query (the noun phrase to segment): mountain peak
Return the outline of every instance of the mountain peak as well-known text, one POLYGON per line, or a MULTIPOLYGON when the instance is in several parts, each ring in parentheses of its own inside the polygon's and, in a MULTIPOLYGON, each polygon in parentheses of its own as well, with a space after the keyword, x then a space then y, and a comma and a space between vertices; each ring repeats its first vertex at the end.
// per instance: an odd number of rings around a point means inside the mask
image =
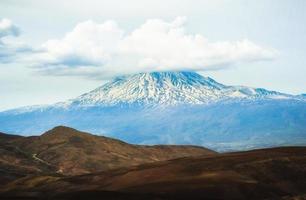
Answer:
POLYGON ((208 77, 204 77, 196 72, 184 71, 180 71, 178 72, 156 72, 142 73, 131 75, 118 77, 98 88, 82 95, 65 103, 65 105, 90 106, 105 106, 122 104, 125 105, 135 104, 144 105, 167 105, 190 104, 207 104, 213 102, 236 99, 258 99, 269 98, 280 99, 293 98, 293 96, 273 91, 269 91, 261 88, 254 88, 242 86, 226 86, 208 77))
POLYGON ((204 77, 199 74, 195 72, 187 71, 181 71, 177 72, 160 72, 142 73, 137 75, 144 76, 149 79, 151 78, 162 83, 164 82, 162 81, 170 81, 171 84, 176 85, 183 84, 192 86, 193 85, 205 85, 216 88, 222 88, 225 86, 221 84, 208 77, 204 77))
POLYGON ((42 134, 44 136, 60 135, 58 136, 66 135, 73 135, 77 133, 81 133, 78 130, 68 127, 60 125, 61 126, 57 126, 53 128, 42 134))
POLYGON ((77 131, 77 130, 70 127, 65 126, 61 125, 55 127, 52 129, 48 131, 53 132, 59 132, 62 131, 60 132, 71 131, 77 131))
POLYGON ((133 75, 118 77, 106 84, 88 93, 82 95, 72 101, 74 104, 87 105, 105 104, 108 105, 123 103, 121 104, 129 104, 133 103, 142 104, 165 104, 169 105, 189 103, 199 104, 200 103, 206 102, 207 98, 213 97, 217 92, 226 87, 210 78, 201 76, 200 74, 193 72, 183 72, 159 72, 141 73, 133 75))

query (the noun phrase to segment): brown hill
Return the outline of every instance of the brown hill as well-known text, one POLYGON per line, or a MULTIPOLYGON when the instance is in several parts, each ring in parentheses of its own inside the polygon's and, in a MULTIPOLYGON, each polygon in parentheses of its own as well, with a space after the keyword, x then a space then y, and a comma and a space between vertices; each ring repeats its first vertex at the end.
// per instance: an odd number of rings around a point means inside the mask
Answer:
POLYGON ((40 136, 24 137, 0 134, 0 199, 121 199, 269 199, 306 199, 306 147, 288 147, 219 154, 204 148, 192 146, 145 146, 128 144, 121 141, 105 137, 92 135, 69 128, 61 126, 49 131, 40 136))
POLYGON ((15 135, 7 134, 0 132, 0 143, 5 142, 10 139, 12 139, 21 138, 22 136, 15 135))
POLYGON ((14 144, 16 140, 23 140, 24 138, 20 136, 4 134, 5 133, 0 133, 0 185, 21 177, 33 174, 49 173, 54 171, 56 169, 48 166, 33 159, 31 154, 20 149, 19 146, 14 144))
POLYGON ((243 152, 184 158, 135 166, 86 175, 65 177, 57 176, 39 176, 23 178, 9 184, 2 189, 2 197, 18 198, 18 196, 33 198, 47 197, 51 199, 303 199, 306 195, 306 147, 288 147, 286 148, 279 148, 258 150, 243 152))
POLYGON ((204 148, 193 146, 144 146, 127 144, 121 141, 101 136, 97 136, 87 133, 78 131, 74 129, 62 126, 59 126, 39 136, 25 137, 15 137, 6 135, 2 137, 6 146, 14 150, 7 153, 3 147, 0 149, 4 151, 1 155, 0 164, 13 161, 12 165, 15 167, 16 163, 20 156, 28 161, 28 163, 36 163, 35 167, 28 165, 32 168, 40 168, 36 171, 42 171, 41 166, 45 168, 52 169, 58 173, 68 175, 74 175, 107 170, 121 167, 125 167, 147 163, 172 159, 176 158, 190 156, 211 155, 216 153, 204 148), (8 158, 9 154, 12 157, 8 158))

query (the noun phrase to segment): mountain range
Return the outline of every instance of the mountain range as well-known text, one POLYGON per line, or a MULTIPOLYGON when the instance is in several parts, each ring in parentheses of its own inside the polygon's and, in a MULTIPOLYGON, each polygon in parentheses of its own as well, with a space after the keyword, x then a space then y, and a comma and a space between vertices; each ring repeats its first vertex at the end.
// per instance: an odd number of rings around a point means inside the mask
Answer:
POLYGON ((51 105, 37 106, 31 106, 0 112, 0 131, 4 132, 27 135, 39 134, 55 126, 62 125, 69 126, 100 135, 110 136, 136 144, 188 144, 205 146, 218 151, 246 150, 247 149, 285 145, 306 145, 306 95, 291 95, 259 88, 254 88, 242 86, 228 86, 194 72, 152 72, 118 77, 100 87, 73 99, 51 105))

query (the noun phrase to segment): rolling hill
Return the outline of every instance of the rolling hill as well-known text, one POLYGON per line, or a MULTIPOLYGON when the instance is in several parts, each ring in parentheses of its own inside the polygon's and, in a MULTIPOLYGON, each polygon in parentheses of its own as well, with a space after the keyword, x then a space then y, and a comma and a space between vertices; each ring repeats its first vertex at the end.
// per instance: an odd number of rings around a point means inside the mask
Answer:
POLYGON ((140 165, 75 176, 64 176, 56 174, 46 174, 33 176, 29 176, 15 180, 0 188, 0 197, 7 199, 55 199, 59 200, 64 199, 156 199, 231 199, 235 200, 254 199, 304 199, 306 196, 306 190, 305 186, 306 182, 306 147, 283 147, 281 148, 265 149, 242 152, 215 154, 200 156, 187 157, 166 161, 162 161, 140 165))
POLYGON ((22 177, 22 174, 36 174, 49 172, 67 175, 75 175, 107 170, 115 168, 131 166, 147 163, 172 159, 180 157, 190 156, 207 155, 215 154, 215 152, 201 147, 191 146, 165 146, 161 145, 155 146, 147 146, 133 145, 117 140, 101 136, 92 135, 88 133, 78 131, 71 128, 60 126, 52 129, 39 136, 24 137, 12 136, 2 134, 0 138, 1 149, 0 161, 1 169, 9 171, 12 174, 17 171, 22 177))

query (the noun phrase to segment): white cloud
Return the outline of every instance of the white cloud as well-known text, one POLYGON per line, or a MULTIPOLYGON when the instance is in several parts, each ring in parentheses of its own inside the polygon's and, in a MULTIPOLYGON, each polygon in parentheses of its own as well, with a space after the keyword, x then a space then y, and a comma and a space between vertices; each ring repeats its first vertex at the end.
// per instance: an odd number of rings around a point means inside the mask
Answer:
POLYGON ((185 18, 178 17, 173 22, 169 23, 159 20, 149 20, 139 28, 135 30, 130 34, 125 37, 121 43, 121 48, 124 53, 132 56, 137 55, 138 57, 138 61, 137 66, 144 69, 148 67, 158 70, 179 70, 183 69, 190 70, 204 70, 211 69, 230 64, 234 64, 238 62, 245 62, 273 58, 276 52, 275 50, 261 47, 246 39, 240 41, 228 42, 211 42, 203 36, 199 34, 186 34, 184 26, 185 22, 185 18))
POLYGON ((18 37, 20 34, 20 29, 10 20, 5 18, 0 20, 0 63, 6 63, 10 62, 15 61, 17 56, 22 53, 30 51, 33 51, 29 47, 16 40, 11 40, 10 37, 18 37))
POLYGON ((19 28, 15 25, 13 24, 11 20, 7 19, 3 18, 5 19, 0 20, 0 39, 7 36, 17 36, 21 33, 20 32, 19 28))
POLYGON ((41 48, 45 51, 41 55, 41 61, 48 65, 63 65, 75 67, 82 66, 101 66, 110 61, 113 54, 116 53, 116 47, 122 36, 122 32, 119 28, 116 23, 112 21, 108 21, 102 24, 97 24, 92 21, 87 21, 79 24, 70 32, 66 34, 64 38, 59 40, 50 40, 43 44, 41 48))
POLYGON ((36 64, 42 66, 41 70, 45 73, 56 75, 75 75, 99 78, 120 74, 150 71, 187 70, 196 70, 200 71, 217 69, 243 62, 252 62, 262 60, 273 59, 277 53, 275 49, 263 47, 247 39, 243 39, 238 41, 228 41, 212 42, 200 34, 192 34, 186 33, 185 26, 186 18, 182 17, 177 17, 174 21, 168 22, 158 19, 147 20, 143 25, 130 32, 126 32, 119 27, 114 21, 107 21, 101 24, 90 21, 83 22, 78 25, 62 39, 50 40, 42 45, 42 52, 35 56, 36 64))

